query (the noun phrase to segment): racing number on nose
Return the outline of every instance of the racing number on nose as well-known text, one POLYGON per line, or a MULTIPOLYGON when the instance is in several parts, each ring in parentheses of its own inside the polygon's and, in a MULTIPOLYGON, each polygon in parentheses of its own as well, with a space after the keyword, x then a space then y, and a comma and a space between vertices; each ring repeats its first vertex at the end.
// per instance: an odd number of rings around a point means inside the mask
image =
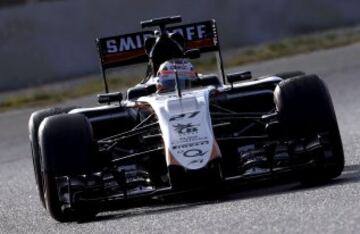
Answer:
POLYGON ((201 112, 197 111, 195 112, 180 114, 172 117, 171 116, 169 120, 170 122, 173 121, 181 119, 189 119, 193 118, 201 112))

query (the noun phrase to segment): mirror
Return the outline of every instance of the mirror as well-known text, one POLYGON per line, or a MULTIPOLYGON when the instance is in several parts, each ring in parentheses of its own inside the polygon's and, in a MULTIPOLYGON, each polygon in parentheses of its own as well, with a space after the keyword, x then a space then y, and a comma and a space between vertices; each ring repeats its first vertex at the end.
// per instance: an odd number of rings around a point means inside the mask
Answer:
POLYGON ((232 83, 240 81, 247 80, 252 78, 252 75, 250 71, 245 71, 243 72, 239 72, 231 74, 227 74, 227 78, 228 82, 232 84, 232 83))
POLYGON ((121 102, 123 98, 123 96, 121 92, 112 92, 114 93, 99 94, 97 95, 98 99, 98 101, 100 104, 116 102, 121 102))

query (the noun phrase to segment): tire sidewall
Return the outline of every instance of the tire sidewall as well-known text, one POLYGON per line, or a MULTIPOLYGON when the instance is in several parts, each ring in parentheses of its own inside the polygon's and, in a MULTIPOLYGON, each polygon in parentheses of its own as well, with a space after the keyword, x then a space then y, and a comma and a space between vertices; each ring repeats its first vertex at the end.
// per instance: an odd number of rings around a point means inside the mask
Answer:
POLYGON ((328 132, 329 136, 329 142, 333 155, 330 159, 325 159, 315 168, 304 176, 304 181, 327 180, 339 176, 344 168, 344 156, 342 143, 335 112, 331 97, 327 87, 323 81, 317 75, 305 75, 285 80, 279 83, 274 92, 274 100, 279 117, 280 126, 285 137, 290 139, 312 137, 322 132, 328 132))
POLYGON ((95 147, 91 125, 83 114, 65 114, 46 118, 41 124, 39 130, 39 139, 42 161, 44 169, 42 173, 43 179, 44 198, 47 209, 54 219, 61 222, 72 221, 76 220, 79 210, 73 209, 62 209, 62 205, 59 197, 56 180, 57 177, 72 175, 80 175, 89 173, 92 168, 93 159, 95 156, 95 147))
POLYGON ((44 196, 43 184, 41 160, 41 154, 39 144, 38 133, 39 127, 42 121, 47 117, 48 117, 68 112, 76 107, 71 106, 69 107, 58 107, 45 109, 34 112, 30 116, 28 125, 30 145, 32 154, 32 158, 34 170, 35 180, 39 197, 41 203, 44 208, 46 207, 44 196))

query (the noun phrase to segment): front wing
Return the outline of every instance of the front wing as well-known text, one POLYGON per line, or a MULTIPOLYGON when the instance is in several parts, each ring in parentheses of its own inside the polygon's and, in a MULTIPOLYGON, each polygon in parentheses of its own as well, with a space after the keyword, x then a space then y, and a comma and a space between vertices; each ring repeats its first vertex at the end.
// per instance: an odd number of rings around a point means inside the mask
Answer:
POLYGON ((134 168, 129 168, 113 169, 95 173, 89 175, 69 176, 57 177, 57 181, 59 197, 64 209, 72 208, 92 204, 100 204, 111 201, 124 201, 128 202, 148 198, 153 198, 174 195, 181 193, 200 190, 210 187, 215 187, 219 185, 231 186, 244 184, 260 180, 266 180, 279 177, 285 174, 290 175, 295 179, 311 168, 316 168, 319 162, 323 161, 324 157, 331 157, 331 148, 326 139, 326 134, 317 136, 310 140, 302 140, 296 144, 296 147, 291 146, 292 154, 284 153, 289 150, 282 147, 282 152, 274 152, 276 144, 272 150, 264 150, 269 154, 260 156, 255 152, 248 158, 247 167, 240 175, 226 176, 225 168, 220 161, 209 162, 211 163, 219 163, 219 167, 211 167, 219 170, 218 177, 209 177, 210 181, 200 181, 195 178, 191 178, 185 186, 180 187, 170 184, 164 187, 155 187, 148 183, 149 176, 147 172, 134 168))

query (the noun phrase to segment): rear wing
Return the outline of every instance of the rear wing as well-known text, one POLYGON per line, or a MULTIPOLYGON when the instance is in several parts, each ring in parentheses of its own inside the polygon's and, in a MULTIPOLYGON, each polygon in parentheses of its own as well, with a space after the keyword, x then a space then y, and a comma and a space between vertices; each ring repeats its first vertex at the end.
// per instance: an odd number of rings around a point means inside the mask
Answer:
MULTIPOLYGON (((144 43, 147 37, 155 36, 153 31, 143 31, 140 32, 96 39, 96 42, 100 60, 102 74, 105 82, 105 91, 108 92, 106 77, 106 70, 112 68, 135 64, 148 62, 148 57, 145 52, 144 43)), ((217 52, 218 63, 222 78, 224 79, 224 72, 219 41, 216 23, 215 20, 210 20, 206 21, 188 24, 169 27, 168 26, 167 31, 172 32, 178 32, 184 36, 185 40, 185 49, 199 49, 201 53, 208 52, 217 52)))

